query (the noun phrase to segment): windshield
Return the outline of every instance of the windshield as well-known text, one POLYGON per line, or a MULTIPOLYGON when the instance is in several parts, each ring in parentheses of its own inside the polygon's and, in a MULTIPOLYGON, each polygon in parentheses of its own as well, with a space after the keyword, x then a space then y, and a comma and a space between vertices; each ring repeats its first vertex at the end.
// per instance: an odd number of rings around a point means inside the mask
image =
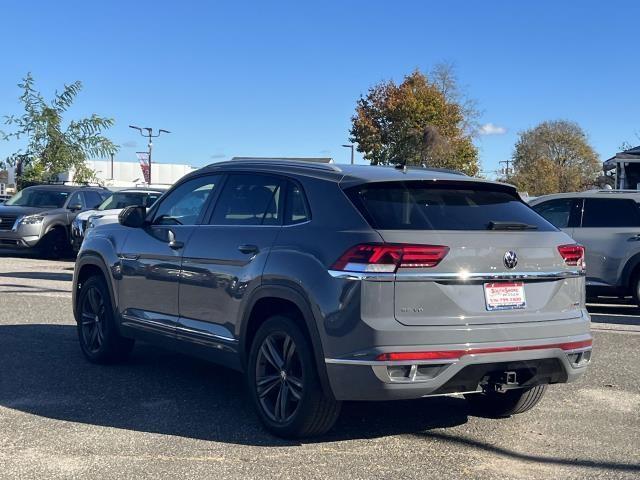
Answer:
POLYGON ((38 188, 27 188, 22 190, 5 202, 4 205, 11 206, 37 207, 42 208, 62 208, 70 193, 70 192, 62 190, 49 190, 38 188))
POLYGON ((98 210, 123 209, 128 206, 139 205, 149 207, 161 196, 161 193, 151 192, 116 192, 104 201, 98 208, 98 210))

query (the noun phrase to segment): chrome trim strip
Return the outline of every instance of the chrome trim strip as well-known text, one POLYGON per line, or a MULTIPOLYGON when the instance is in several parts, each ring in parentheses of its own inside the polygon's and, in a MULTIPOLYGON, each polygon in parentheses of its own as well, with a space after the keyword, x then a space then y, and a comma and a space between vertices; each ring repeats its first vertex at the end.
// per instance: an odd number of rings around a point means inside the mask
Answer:
POLYGON ((170 331, 174 330, 174 327, 165 323, 148 319, 144 319, 126 314, 122 314, 121 316, 123 320, 127 321, 122 323, 126 326, 133 326, 131 327, 140 326, 146 326, 154 328, 158 330, 166 331, 170 331))
POLYGON ((165 323, 148 319, 141 319, 141 318, 123 314, 122 318, 126 320, 125 325, 134 326, 137 324, 155 328, 164 331, 173 331, 179 334, 186 334, 187 336, 195 338, 200 337, 226 341, 232 343, 238 343, 237 339, 215 334, 209 332, 205 332, 178 325, 169 325, 165 323))
POLYGON ((328 272, 332 277, 337 278, 351 280, 358 280, 381 281, 395 281, 396 275, 393 273, 385 273, 363 272, 349 272, 343 271, 329 270, 328 272))
POLYGON ((386 281, 419 281, 452 282, 487 281, 504 280, 558 280, 570 278, 577 278, 585 276, 585 272, 581 270, 544 271, 530 272, 516 272, 472 273, 462 272, 454 273, 410 272, 390 273, 360 272, 349 272, 330 270, 328 272, 332 277, 337 278, 351 280, 386 281))
POLYGON ((217 340, 222 340, 227 342, 236 343, 239 341, 237 339, 202 331, 189 328, 183 326, 177 325, 175 328, 177 333, 187 334, 191 337, 196 337, 213 338, 217 340))

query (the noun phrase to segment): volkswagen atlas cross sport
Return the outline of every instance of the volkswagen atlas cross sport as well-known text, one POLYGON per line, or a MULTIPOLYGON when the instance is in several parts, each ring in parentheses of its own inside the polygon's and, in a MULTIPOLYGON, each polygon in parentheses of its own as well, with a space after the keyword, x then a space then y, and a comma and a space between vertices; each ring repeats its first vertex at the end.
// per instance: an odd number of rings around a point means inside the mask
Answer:
POLYGON ((585 372, 591 356, 590 320, 584 305, 584 250, 525 204, 512 186, 437 170, 363 166, 346 166, 277 160, 232 161, 208 166, 181 179, 149 210, 131 205, 120 213, 119 222, 90 229, 80 250, 74 273, 73 303, 82 352, 90 362, 105 363, 124 359, 139 339, 209 359, 242 372, 259 416, 270 432, 287 438, 322 434, 334 425, 343 401, 410 399, 446 394, 464 394, 472 408, 494 417, 522 413, 538 403, 548 385, 573 381, 585 372))

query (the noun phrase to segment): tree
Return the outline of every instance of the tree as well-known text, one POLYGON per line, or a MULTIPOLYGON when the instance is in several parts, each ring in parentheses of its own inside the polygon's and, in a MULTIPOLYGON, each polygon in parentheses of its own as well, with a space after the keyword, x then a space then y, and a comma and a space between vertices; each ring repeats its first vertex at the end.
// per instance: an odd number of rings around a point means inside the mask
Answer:
POLYGON ((564 120, 544 122, 533 128, 520 133, 513 155, 514 175, 508 180, 521 190, 535 196, 558 192, 579 191, 595 185, 602 168, 597 154, 589 143, 586 134, 577 123, 564 120))
POLYGON ((16 168, 16 175, 22 181, 46 181, 55 180, 60 173, 71 170, 75 171, 73 181, 83 182, 95 180, 95 173, 86 166, 86 160, 91 157, 106 157, 117 152, 118 147, 101 134, 115 123, 112 118, 104 118, 94 114, 89 117, 64 123, 63 116, 82 89, 82 84, 78 81, 64 87, 61 93, 56 92, 53 99, 48 103, 34 87, 34 80, 29 72, 18 86, 23 92, 19 98, 24 107, 24 114, 5 116, 5 124, 14 127, 14 131, 10 133, 0 132, 0 137, 6 140, 26 138, 26 146, 0 162, 0 168, 9 165, 16 168))
POLYGON ((401 84, 397 85, 392 81, 383 82, 369 89, 367 95, 358 100, 350 132, 350 141, 357 143, 357 148, 372 165, 401 164, 457 169, 471 175, 477 175, 479 171, 478 152, 472 141, 476 123, 477 114, 474 103, 465 99, 460 92, 452 67, 448 65, 438 65, 429 76, 417 70, 405 77, 401 84))

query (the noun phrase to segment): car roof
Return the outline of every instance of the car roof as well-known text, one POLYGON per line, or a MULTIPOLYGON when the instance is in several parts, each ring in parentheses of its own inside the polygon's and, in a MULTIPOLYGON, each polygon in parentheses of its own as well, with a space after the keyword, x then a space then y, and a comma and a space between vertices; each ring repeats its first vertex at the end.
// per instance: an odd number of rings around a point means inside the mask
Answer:
POLYGON ((537 197, 529 202, 532 206, 550 200, 568 198, 594 198, 617 199, 632 199, 637 202, 640 202, 640 191, 632 190, 587 190, 589 191, 577 192, 572 192, 551 194, 537 197))
POLYGON ((467 176, 457 171, 444 169, 415 167, 399 168, 392 166, 351 165, 321 163, 287 159, 261 159, 257 160, 235 160, 211 164, 189 175, 195 175, 203 171, 223 171, 227 170, 242 171, 280 173, 298 176, 305 176, 323 179, 340 183, 346 186, 372 182, 427 180, 435 181, 442 180, 462 182, 477 182, 500 185, 514 189, 512 185, 467 176))
POLYGON ((57 191, 69 192, 79 190, 86 190, 86 189, 102 191, 107 190, 103 187, 96 186, 76 185, 71 185, 49 184, 40 184, 26 187, 24 188, 34 189, 59 190, 57 191))
POLYGON ((162 194, 167 190, 163 190, 152 188, 125 188, 127 189, 123 189, 112 192, 113 193, 158 193, 162 194))

